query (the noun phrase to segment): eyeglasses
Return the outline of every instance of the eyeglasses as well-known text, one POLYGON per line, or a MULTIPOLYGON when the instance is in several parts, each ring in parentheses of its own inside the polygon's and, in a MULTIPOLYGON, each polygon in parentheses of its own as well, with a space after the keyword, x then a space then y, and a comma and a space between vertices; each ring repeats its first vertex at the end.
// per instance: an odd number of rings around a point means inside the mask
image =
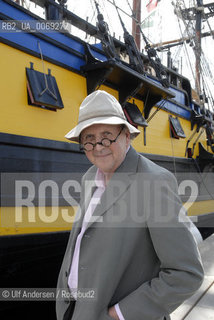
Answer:
POLYGON ((121 133, 124 128, 123 126, 120 131, 114 140, 112 140, 108 138, 104 138, 100 141, 95 143, 87 142, 83 144, 80 144, 80 150, 89 151, 95 150, 94 149, 97 144, 101 145, 105 147, 109 147, 112 143, 116 142, 121 133))

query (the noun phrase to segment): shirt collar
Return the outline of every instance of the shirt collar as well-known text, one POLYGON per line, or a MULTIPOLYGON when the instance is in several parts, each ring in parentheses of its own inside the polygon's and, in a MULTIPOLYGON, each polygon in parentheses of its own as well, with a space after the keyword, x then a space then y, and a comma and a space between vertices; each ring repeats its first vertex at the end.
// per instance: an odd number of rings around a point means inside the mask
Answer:
POLYGON ((95 179, 95 183, 98 188, 105 188, 106 186, 105 181, 105 177, 103 172, 98 168, 96 174, 95 179))

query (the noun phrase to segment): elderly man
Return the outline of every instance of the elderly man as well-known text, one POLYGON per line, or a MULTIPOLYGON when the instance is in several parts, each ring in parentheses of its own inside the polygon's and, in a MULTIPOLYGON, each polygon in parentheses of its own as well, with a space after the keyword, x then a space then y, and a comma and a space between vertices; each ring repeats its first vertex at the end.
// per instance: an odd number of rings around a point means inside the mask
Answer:
POLYGON ((58 289, 67 291, 69 299, 57 299, 57 320, 105 320, 109 319, 126 320, 159 320, 170 319, 169 314, 198 289, 203 279, 203 270, 195 239, 189 230, 188 223, 179 218, 182 213, 182 205, 177 193, 177 187, 175 179, 171 173, 147 159, 137 153, 130 144, 131 139, 137 136, 140 132, 126 120, 122 108, 117 100, 107 92, 98 90, 89 95, 80 105, 78 125, 65 136, 70 140, 79 142, 82 150, 93 165, 83 177, 80 207, 73 225, 58 280, 58 289), (91 296, 83 295, 88 291, 91 296))

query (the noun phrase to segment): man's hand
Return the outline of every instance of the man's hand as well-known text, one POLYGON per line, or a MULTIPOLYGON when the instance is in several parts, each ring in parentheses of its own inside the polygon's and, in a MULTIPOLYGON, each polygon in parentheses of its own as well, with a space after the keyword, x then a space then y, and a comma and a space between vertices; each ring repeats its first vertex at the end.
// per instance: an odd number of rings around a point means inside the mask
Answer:
POLYGON ((112 308, 109 308, 108 312, 110 317, 112 317, 112 319, 119 320, 120 320, 114 307, 110 307, 112 308))

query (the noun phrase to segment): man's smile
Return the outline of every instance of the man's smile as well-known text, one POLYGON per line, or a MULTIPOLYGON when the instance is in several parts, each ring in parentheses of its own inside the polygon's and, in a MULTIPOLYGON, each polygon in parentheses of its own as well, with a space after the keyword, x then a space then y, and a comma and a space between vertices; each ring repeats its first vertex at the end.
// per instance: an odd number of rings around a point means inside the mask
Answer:
POLYGON ((95 158, 102 158, 112 155, 112 153, 107 153, 109 154, 104 154, 94 155, 95 158))

